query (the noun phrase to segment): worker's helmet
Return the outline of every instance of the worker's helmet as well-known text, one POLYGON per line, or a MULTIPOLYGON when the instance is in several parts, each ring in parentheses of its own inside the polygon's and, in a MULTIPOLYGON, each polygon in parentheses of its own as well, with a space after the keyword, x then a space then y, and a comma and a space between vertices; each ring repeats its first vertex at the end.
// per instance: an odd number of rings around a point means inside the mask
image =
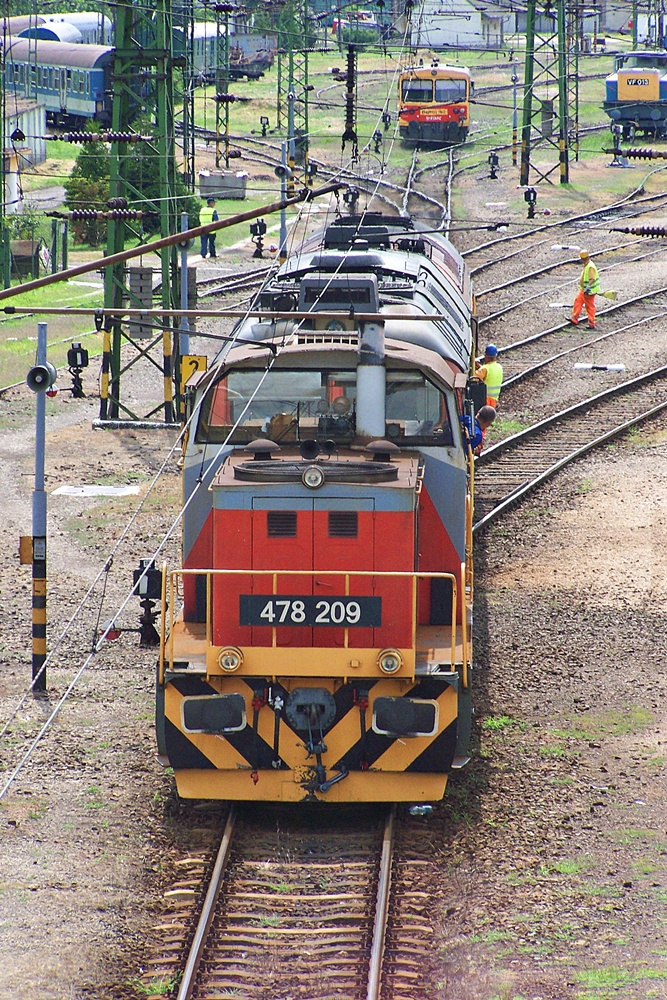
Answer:
POLYGON ((490 357, 497 357, 498 353, 498 348, 493 344, 488 344, 485 349, 485 356, 490 357))
POLYGON ((589 252, 585 250, 582 250, 579 255, 581 260, 585 260, 589 259, 589 252))

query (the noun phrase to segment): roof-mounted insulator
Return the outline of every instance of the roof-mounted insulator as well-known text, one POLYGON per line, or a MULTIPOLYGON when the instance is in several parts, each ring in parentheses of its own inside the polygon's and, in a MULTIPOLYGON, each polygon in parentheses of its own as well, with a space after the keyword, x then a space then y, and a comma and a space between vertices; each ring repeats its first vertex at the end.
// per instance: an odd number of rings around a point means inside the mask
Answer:
POLYGON ((611 228, 609 231, 644 237, 655 238, 667 237, 667 227, 659 226, 640 226, 638 227, 627 227, 623 228, 617 227, 611 228))
POLYGON ((245 7, 232 3, 217 2, 210 4, 205 4, 208 9, 216 13, 230 14, 245 12, 245 7))
POLYGON ((619 155, 628 159, 640 159, 644 160, 663 159, 667 159, 667 151, 648 149, 650 148, 630 148, 626 150, 613 149, 604 149, 604 153, 619 155))

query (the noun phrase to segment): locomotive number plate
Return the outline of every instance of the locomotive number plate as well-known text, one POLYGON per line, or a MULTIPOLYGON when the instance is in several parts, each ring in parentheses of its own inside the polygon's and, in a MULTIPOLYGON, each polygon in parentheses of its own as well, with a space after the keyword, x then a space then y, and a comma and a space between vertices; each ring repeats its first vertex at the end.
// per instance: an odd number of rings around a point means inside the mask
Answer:
POLYGON ((381 597, 353 597, 347 596, 323 598, 311 595, 304 596, 272 595, 240 595, 240 625, 264 626, 345 627, 381 627, 381 597))

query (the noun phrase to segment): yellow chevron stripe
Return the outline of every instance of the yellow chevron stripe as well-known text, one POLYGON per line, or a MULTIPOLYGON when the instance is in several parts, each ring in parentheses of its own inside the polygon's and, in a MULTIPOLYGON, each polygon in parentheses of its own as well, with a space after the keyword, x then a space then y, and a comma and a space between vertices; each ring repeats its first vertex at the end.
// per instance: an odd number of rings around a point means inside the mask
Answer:
POLYGON ((415 737, 403 739, 397 738, 391 746, 373 763, 372 767, 385 771, 404 771, 447 727, 450 723, 456 720, 458 703, 457 693, 453 687, 448 685, 443 692, 437 699, 439 710, 438 732, 435 736, 427 737, 415 737))
MULTIPOLYGON (((240 767, 249 768, 249 762, 226 740, 215 735, 189 732, 183 735, 212 763, 215 768, 226 770, 235 770, 240 767)), ((179 731, 183 732, 181 712, 183 697, 172 685, 168 684, 165 690, 165 715, 179 731)))
MULTIPOLYGON (((327 734, 325 740, 328 750, 325 760, 330 766, 338 760, 359 740, 361 735, 360 722, 360 712, 358 706, 353 706, 350 710, 327 734)), ((366 727, 370 728, 372 716, 372 700, 379 696, 400 696, 402 690, 394 679, 381 680, 372 687, 369 708, 366 713, 366 727)))

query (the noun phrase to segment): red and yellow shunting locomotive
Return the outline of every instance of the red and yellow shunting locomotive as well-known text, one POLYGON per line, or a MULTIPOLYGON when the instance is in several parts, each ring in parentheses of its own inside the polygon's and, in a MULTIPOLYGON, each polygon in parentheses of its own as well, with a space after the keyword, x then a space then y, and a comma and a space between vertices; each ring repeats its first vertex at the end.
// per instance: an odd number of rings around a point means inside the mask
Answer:
POLYGON ((464 67, 441 66, 434 62, 432 66, 409 67, 400 73, 399 80, 399 105, 398 109, 399 133, 402 140, 407 143, 440 144, 450 145, 465 142, 470 124, 470 100, 472 84, 469 70, 464 67))
POLYGON ((470 725, 472 567, 471 558, 471 456, 459 425, 472 358, 472 292, 462 258, 443 236, 415 231, 411 221, 367 214, 339 219, 285 263, 260 292, 250 315, 193 390, 192 427, 184 458, 184 552, 182 569, 166 571, 157 691, 157 732, 161 758, 174 769, 179 794, 185 798, 288 801, 433 801, 443 797, 449 772, 467 762, 470 725))

